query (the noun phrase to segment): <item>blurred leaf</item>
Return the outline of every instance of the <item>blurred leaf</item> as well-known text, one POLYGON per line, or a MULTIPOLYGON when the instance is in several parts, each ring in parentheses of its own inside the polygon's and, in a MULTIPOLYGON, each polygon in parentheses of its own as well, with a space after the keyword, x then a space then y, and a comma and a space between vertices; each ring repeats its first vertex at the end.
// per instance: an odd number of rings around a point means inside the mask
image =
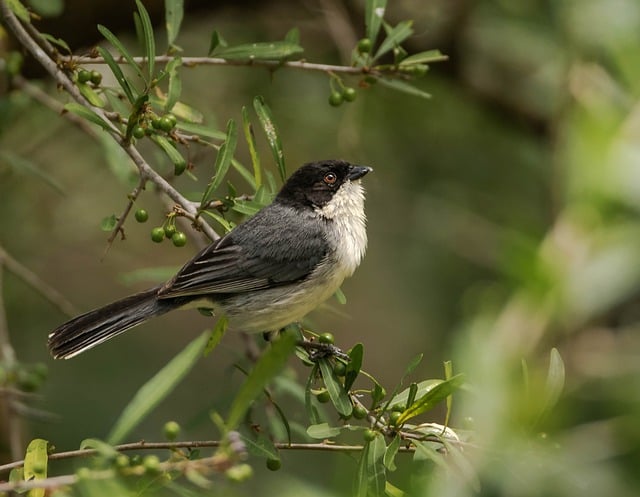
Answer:
POLYGON ((385 78, 378 78, 377 81, 382 85, 387 87, 410 95, 428 99, 432 98, 430 94, 402 80, 385 78))
POLYGON ((156 52, 153 28, 148 12, 140 0, 136 0, 136 3, 140 17, 143 32, 144 48, 148 66, 149 77, 147 81, 151 81, 154 77, 155 61, 156 52))
POLYGON ((112 173, 120 182, 126 185, 130 184, 135 174, 136 168, 130 156, 124 151, 122 147, 107 134, 99 134, 98 139, 102 147, 103 156, 107 163, 112 173))
POLYGON ((165 19, 167 35, 167 40, 169 47, 173 46, 178 35, 183 18, 184 10, 184 0, 165 0, 165 19))
POLYGON ((161 266, 157 267, 142 268, 130 271, 119 275, 119 280, 126 285, 131 285, 142 282, 149 282, 155 284, 166 281, 174 276, 178 268, 174 266, 161 266))
POLYGON ((378 432, 371 442, 366 443, 359 462, 356 479, 354 493, 356 497, 373 497, 384 496, 385 485, 386 481, 384 458, 386 447, 384 437, 378 432))
POLYGON ((552 408, 558 401, 564 388, 565 380, 565 370, 564 363, 557 349, 552 347, 550 354, 550 362, 544 392, 544 399, 542 403, 543 407, 543 412, 546 412, 552 408))
POLYGON ((413 34, 412 21, 402 21, 396 26, 388 31, 387 36, 380 45, 373 59, 377 59, 391 50, 396 46, 398 46, 409 37, 413 34))
POLYGON ((388 497, 405 497, 407 494, 403 491, 389 482, 390 481, 386 481, 385 486, 385 493, 384 495, 388 497))
POLYGON ((346 390, 341 384, 339 379, 335 374, 330 362, 325 358, 318 359, 318 364, 324 382, 332 402, 338 413, 344 417, 347 417, 351 415, 353 407, 346 390))
POLYGON ((251 216, 257 213, 262 207, 262 206, 250 200, 235 199, 232 207, 231 208, 235 211, 242 214, 251 216))
POLYGON ((225 232, 231 231, 233 227, 231 223, 225 219, 222 215, 215 211, 203 210, 202 213, 206 214, 212 218, 224 228, 225 232))
POLYGON ((70 102, 64 105, 64 109, 82 117, 87 120, 93 123, 98 125, 105 130, 112 131, 111 126, 94 112, 86 107, 78 103, 74 102, 70 102))
MULTIPOLYGON (((40 33, 41 36, 48 41, 53 45, 64 50, 69 54, 72 54, 72 50, 66 41, 60 38, 58 38, 50 34, 46 33, 40 33)), ((49 0, 44 0, 43 2, 49 2, 49 0)), ((33 5, 33 0, 31 2, 33 5)))
POLYGON ((205 357, 212 352, 215 347, 217 347, 228 328, 228 319, 226 315, 222 315, 218 317, 218 318, 215 326, 210 335, 203 353, 205 357))
POLYGON ((210 181, 201 199, 201 208, 203 208, 211 198, 212 195, 222 183, 226 176, 230 166, 237 143, 237 131, 235 121, 231 118, 227 124, 227 128, 225 141, 220 147, 217 154, 214 168, 215 172, 210 181))
POLYGON ((80 445, 80 449, 83 450, 89 449, 94 450, 101 456, 105 458, 112 458, 118 455, 119 453, 112 445, 105 442, 101 440, 94 438, 90 438, 82 441, 80 445))
POLYGON ((337 427, 331 426, 327 422, 315 424, 310 425, 305 432, 312 438, 321 440, 326 439, 333 438, 337 436, 341 433, 342 429, 341 427, 337 427))
POLYGON ((279 171, 280 177, 283 182, 286 180, 286 170, 283 150, 281 141, 276 128, 275 124, 273 120, 271 111, 265 103, 263 98, 259 96, 256 96, 253 101, 254 109, 259 118, 260 121, 279 171))
POLYGON ((276 41, 274 42, 262 42, 238 45, 221 49, 217 51, 216 56, 226 60, 237 61, 266 60, 270 60, 283 61, 304 53, 303 48, 297 44, 286 41, 276 41))
POLYGON ((159 146, 166 154, 177 170, 183 169, 187 166, 187 162, 183 155, 176 149, 172 141, 165 137, 160 135, 155 134, 150 136, 151 140, 159 146))
MULTIPOLYGON (((445 422, 443 423, 448 427, 451 414, 452 404, 453 398, 451 395, 446 398, 446 405, 447 409, 446 411, 445 422)), ((453 377, 453 367, 451 361, 445 361, 444 363, 445 379, 448 380, 453 377)))
POLYGON ((16 467, 18 468, 14 468, 10 471, 8 481, 11 483, 17 484, 20 482, 24 481, 24 468, 22 467, 16 467))
POLYGON ((31 21, 30 14, 27 8, 18 0, 6 0, 6 3, 10 10, 21 20, 26 23, 30 23, 31 21))
POLYGON ((240 437, 245 444, 249 454, 259 457, 269 459, 280 459, 279 453, 273 442, 262 433, 258 432, 255 439, 250 438, 241 433, 240 432, 240 437))
POLYGON ((10 151, 2 149, 4 150, 0 150, 0 161, 4 162, 12 169, 17 172, 30 174, 38 178, 46 183, 60 194, 64 194, 65 192, 61 184, 52 176, 45 171, 41 169, 33 162, 10 151))
POLYGON ((366 37, 370 39, 372 43, 375 43, 377 37, 384 17, 387 1, 385 0, 367 0, 365 6, 365 19, 366 37))
POLYGON ((89 85, 85 83, 79 83, 78 81, 77 86, 80 92, 87 100, 93 106, 101 108, 105 106, 105 103, 101 96, 89 85))
POLYGON ((243 129, 246 142, 248 146, 253 169, 253 174, 255 182, 256 188, 260 188, 262 181, 262 176, 260 159, 256 149, 255 136, 252 124, 251 124, 247 108, 243 105, 242 109, 243 129))
POLYGON ((128 80, 124 75, 120 66, 115 60, 109 51, 102 47, 96 47, 101 56, 105 61, 111 70, 114 76, 118 82, 129 102, 133 104, 136 100, 137 96, 137 92, 134 92, 134 88, 130 84, 128 80))
POLYGON ((437 452, 429 442, 424 442, 416 440, 412 440, 411 443, 416 449, 415 456, 432 461, 437 465, 444 469, 448 469, 449 466, 441 454, 437 452))
POLYGON ((102 34, 105 39, 110 42, 128 63, 129 65, 143 81, 146 81, 139 64, 136 63, 131 55, 128 51, 120 41, 109 29, 102 25, 98 24, 97 27, 98 31, 102 34))
MULTIPOLYGON (((48 456, 48 442, 43 439, 35 438, 27 446, 24 462, 23 472, 25 481, 40 480, 47 478, 48 456)), ((44 497, 46 488, 35 488, 28 491, 27 495, 30 497, 44 497)))
POLYGON ((448 59, 448 57, 440 52, 440 50, 429 50, 414 54, 403 59, 400 65, 402 66, 406 66, 418 64, 427 64, 433 62, 443 61, 448 59))
POLYGON ((201 356, 204 348, 209 338, 209 333, 205 332, 195 339, 138 390, 132 399, 122 412, 108 436, 108 443, 117 444, 127 437, 131 432, 161 401, 167 397, 192 368, 201 356))
POLYGON ((218 47, 226 47, 227 45, 226 41, 222 37, 217 30, 214 30, 211 35, 208 56, 211 56, 215 52, 218 47))
POLYGON ((398 425, 402 424, 408 420, 431 409, 458 389, 464 383, 464 375, 460 374, 446 380, 442 381, 435 385, 422 396, 417 399, 412 405, 408 406, 397 421, 398 425))
POLYGON ((182 84, 179 72, 178 70, 182 63, 182 57, 175 57, 170 61, 168 62, 165 70, 169 75, 169 82, 167 96, 164 107, 165 112, 170 112, 178 101, 182 92, 182 84))
POLYGON ((400 437, 397 433, 387 447, 384 456, 384 464, 387 470, 391 471, 395 471, 397 468, 395 462, 395 458, 399 450, 401 441, 400 437))
POLYGON ((284 41, 289 43, 298 45, 300 42, 300 32, 298 28, 296 27, 292 27, 286 34, 284 38, 284 41))
POLYGON ((117 223, 117 218, 115 214, 106 217, 102 219, 100 226, 101 230, 107 232, 108 232, 112 231, 115 227, 117 223))
POLYGON ((227 430, 234 430, 239 425, 253 401, 260 395, 265 387, 283 368, 296 347, 297 337, 291 333, 284 333, 266 349, 258 360, 234 399, 230 408, 229 414, 226 425, 227 430))
POLYGON ((353 385, 358 375, 359 375, 363 360, 364 348, 362 343, 357 343, 349 350, 348 354, 350 361, 347 363, 345 371, 345 388, 348 392, 353 385))
POLYGON ((345 294, 344 293, 341 288, 338 288, 334 294, 334 295, 336 299, 340 305, 344 305, 347 303, 347 299, 345 294))
POLYGON ((372 397, 372 406, 376 406, 385 396, 386 395, 386 391, 376 380, 372 378, 372 380, 374 384, 373 390, 371 395, 372 397))

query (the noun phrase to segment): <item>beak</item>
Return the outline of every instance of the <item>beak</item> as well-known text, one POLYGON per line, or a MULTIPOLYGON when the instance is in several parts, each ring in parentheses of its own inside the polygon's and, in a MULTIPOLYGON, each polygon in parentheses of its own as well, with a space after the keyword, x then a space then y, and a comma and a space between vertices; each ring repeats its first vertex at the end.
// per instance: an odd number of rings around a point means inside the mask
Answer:
POLYGON ((348 179, 353 181, 361 178, 373 170, 371 167, 366 166, 362 166, 352 165, 348 175, 348 179))

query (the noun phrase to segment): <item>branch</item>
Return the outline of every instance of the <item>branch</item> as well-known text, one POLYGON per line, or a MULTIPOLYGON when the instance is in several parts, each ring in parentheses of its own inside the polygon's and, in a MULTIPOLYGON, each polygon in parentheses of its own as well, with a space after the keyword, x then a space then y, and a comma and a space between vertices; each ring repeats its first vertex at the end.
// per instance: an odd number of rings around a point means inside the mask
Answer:
MULTIPOLYGON (((112 136, 129 156, 137 167, 141 178, 151 181, 163 192, 182 207, 194 217, 196 226, 211 240, 217 240, 219 236, 212 227, 197 216, 197 211, 193 205, 176 190, 160 175, 150 166, 135 147, 131 144, 126 142, 118 129, 111 121, 103 110, 90 104, 79 91, 73 82, 43 48, 34 40, 7 5, 6 0, 0 0, 0 10, 7 25, 19 41, 67 93, 77 102, 94 112, 105 123, 105 127, 112 136)), ((41 38, 38 32, 37 38, 41 38)), ((60 62, 65 58, 59 58, 60 62)), ((34 34, 38 31, 32 30, 34 34)))

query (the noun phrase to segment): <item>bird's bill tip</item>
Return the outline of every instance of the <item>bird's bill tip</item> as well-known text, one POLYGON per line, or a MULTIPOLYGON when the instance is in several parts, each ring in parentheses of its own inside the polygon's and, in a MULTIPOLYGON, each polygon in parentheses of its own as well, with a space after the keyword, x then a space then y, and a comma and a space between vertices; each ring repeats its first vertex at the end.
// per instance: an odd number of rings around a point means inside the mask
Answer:
POLYGON ((368 166, 352 165, 348 176, 349 180, 356 180, 361 178, 373 170, 374 169, 368 166))

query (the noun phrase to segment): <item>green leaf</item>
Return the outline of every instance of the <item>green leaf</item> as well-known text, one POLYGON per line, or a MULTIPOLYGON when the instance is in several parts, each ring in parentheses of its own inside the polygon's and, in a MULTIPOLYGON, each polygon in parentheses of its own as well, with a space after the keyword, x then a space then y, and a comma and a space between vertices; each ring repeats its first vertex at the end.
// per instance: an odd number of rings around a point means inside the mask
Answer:
POLYGON ((6 164, 12 169, 17 172, 30 174, 38 178, 46 183, 60 194, 64 194, 65 192, 61 184, 52 176, 45 171, 39 168, 35 163, 8 150, 0 150, 0 160, 6 164))
POLYGON ((321 424, 321 418, 317 408, 313 404, 311 400, 313 396, 311 390, 312 385, 318 371, 318 366, 316 362, 312 368, 308 377, 305 388, 305 392, 304 396, 305 406, 309 420, 310 424, 321 424))
POLYGON ((176 57, 168 62, 165 70, 169 75, 168 92, 164 107, 165 112, 170 112, 178 101, 182 91, 182 85, 180 76, 178 69, 182 64, 182 57, 176 57))
POLYGON ((92 87, 85 83, 77 83, 77 86, 80 92, 91 105, 101 108, 105 106, 105 102, 102 98, 92 87))
POLYGON ((107 232, 108 232, 112 231, 115 227, 117 223, 117 218, 115 214, 106 217, 102 219, 100 226, 101 230, 107 232))
POLYGON ((228 319, 225 315, 221 315, 218 319, 215 326, 210 335, 203 353, 205 357, 219 344, 222 338, 226 332, 228 328, 228 319))
POLYGON ((11 11, 15 14, 17 18, 26 23, 30 23, 31 21, 30 14, 27 8, 18 0, 7 0, 7 5, 11 11))
POLYGON ((134 91, 134 87, 132 87, 122 71, 119 64, 115 60, 110 52, 102 47, 96 47, 101 56, 105 61, 111 70, 123 91, 129 102, 133 104, 137 98, 137 92, 134 91))
POLYGON ((367 0, 365 7, 365 19, 366 37, 370 39, 374 44, 378 35, 385 13, 387 1, 385 0, 367 0))
POLYGON ((276 128, 275 124, 273 120, 271 111, 265 103, 263 98, 259 96, 256 96, 253 101, 254 109, 259 119, 266 136, 275 161, 277 165, 281 180, 284 182, 286 179, 286 170, 283 150, 281 141, 276 128))
MULTIPOLYGON (((446 406, 447 410, 446 411, 445 422, 443 423, 448 427, 451 414, 452 408, 453 397, 451 395, 446 398, 446 406)), ((453 377, 453 367, 451 361, 445 361, 444 364, 445 379, 448 380, 453 377)))
POLYGON ((248 453, 255 456, 268 459, 279 459, 279 453, 273 442, 261 432, 258 432, 256 437, 253 439, 248 437, 241 433, 240 434, 240 438, 245 444, 248 453))
POLYGON ((243 129, 246 142, 248 146, 253 169, 253 174, 255 182, 256 188, 260 187, 262 183, 262 174, 260 160, 257 152, 253 127, 250 121, 247 108, 243 105, 242 109, 243 129))
POLYGON ((251 216, 257 213, 263 206, 260 205, 250 200, 235 199, 232 207, 231 208, 235 211, 242 214, 251 216))
POLYGON ((426 99, 430 99, 432 95, 402 80, 385 78, 378 78, 378 82, 382 85, 392 89, 398 91, 414 96, 426 99))
MULTIPOLYGON (((58 38, 50 34, 46 33, 40 33, 41 36, 48 41, 53 45, 58 47, 64 50, 70 55, 72 54, 72 50, 66 41, 60 38, 58 38)), ((48 2, 51 0, 45 0, 48 2)), ((33 5, 33 0, 31 2, 33 5)))
POLYGON ((395 471, 397 468, 395 462, 395 458, 399 450, 401 441, 400 437, 397 433, 392 440, 386 448, 383 461, 386 469, 390 471, 395 471))
POLYGON ((136 74, 144 81, 146 81, 142 71, 140 65, 136 63, 131 55, 128 51, 116 36, 106 27, 102 25, 98 24, 97 28, 104 38, 111 43, 127 62, 131 68, 135 70, 136 74))
POLYGON ((155 60, 156 52, 153 28, 148 12, 140 0, 136 0, 136 3, 140 17, 142 27, 145 53, 146 55, 148 67, 148 81, 150 81, 154 78, 155 60))
POLYGON ((300 42, 300 32, 298 28, 296 27, 292 27, 286 34, 284 38, 284 42, 285 41, 292 44, 299 44, 300 42))
POLYGON ((448 59, 448 57, 439 51, 434 49, 417 53, 407 57, 400 62, 400 66, 407 66, 421 64, 426 64, 434 62, 443 61, 448 59))
POLYGON ((105 458, 113 458, 120 453, 111 445, 101 440, 94 438, 90 438, 82 441, 80 445, 81 450, 91 449, 96 451, 99 455, 105 458))
POLYGON ((304 51, 300 45, 286 41, 276 41, 274 42, 262 42, 238 45, 221 49, 217 51, 216 56, 226 60, 244 62, 255 60, 268 60, 283 61, 302 54, 304 51))
POLYGON ((358 466, 354 492, 356 497, 375 497, 384 496, 384 492, 386 480, 384 460, 384 456, 386 448, 384 437, 378 432, 374 439, 366 444, 363 450, 358 466))
POLYGON ((338 413, 344 417, 350 416, 353 410, 353 406, 345 389, 341 384, 337 376, 336 376, 330 363, 327 358, 320 358, 318 363, 322 377, 332 402, 338 413))
POLYGON ((226 425, 227 430, 234 430, 239 425, 253 401, 260 395, 265 387, 273 377, 277 375, 284 367, 291 354, 294 352, 298 338, 292 333, 284 333, 267 349, 258 360, 234 399, 232 403, 226 425))
POLYGON ((324 422, 325 423, 313 424, 308 427, 306 431, 311 438, 318 439, 322 440, 336 437, 341 433, 342 429, 341 427, 337 427, 331 426, 328 423, 324 422))
POLYGON ((178 35, 183 18, 184 10, 184 0, 165 0, 165 19, 167 34, 167 39, 169 47, 173 46, 178 35))
POLYGON ((177 169, 183 169, 187 166, 187 162, 183 155, 177 150, 171 141, 164 136, 154 134, 150 136, 151 140, 159 146, 166 154, 177 169))
POLYGON ((464 383, 464 375, 460 374, 446 380, 442 381, 434 385, 426 394, 419 398, 403 412, 397 422, 398 425, 402 424, 408 420, 431 409, 458 389, 464 383))
POLYGON ((209 333, 205 332, 195 339, 138 390, 132 399, 122 412, 111 431, 107 439, 109 444, 116 444, 122 441, 161 401, 167 397, 192 368, 200 357, 209 338, 209 333))
MULTIPOLYGON (((415 398, 421 398, 433 388, 443 381, 439 379, 429 379, 421 381, 417 384, 418 388, 416 393, 415 398)), ((389 408, 400 407, 407 408, 411 387, 409 387, 393 397, 389 404, 389 408)))
POLYGON ((345 294, 344 293, 341 288, 338 288, 334 294, 334 295, 336 299, 340 305, 344 305, 347 303, 347 299, 345 294))
MULTIPOLYGON (((24 462, 24 477, 25 481, 40 480, 47 478, 48 454, 48 442, 43 439, 36 438, 31 441, 27 447, 24 462)), ((44 497, 45 493, 45 488, 35 488, 28 491, 28 497, 44 497)))
POLYGON ((217 223, 221 225, 226 232, 232 231, 233 225, 228 221, 221 215, 218 212, 206 210, 203 210, 202 213, 214 219, 217 223))
MULTIPOLYGON (((177 127, 179 130, 201 136, 207 138, 211 138, 217 140, 223 140, 227 137, 225 133, 214 128, 210 126, 205 125, 194 122, 178 122, 177 127)), ((175 114, 175 108, 174 111, 175 114)))
POLYGON ((390 51, 395 47, 400 45, 406 39, 413 34, 412 21, 408 20, 409 21, 403 21, 393 28, 389 30, 386 37, 381 44, 376 53, 373 59, 378 59, 383 55, 390 51))
POLYGON ((359 375, 363 360, 364 348, 362 343, 356 343, 348 353, 350 360, 346 365, 345 374, 345 390, 349 391, 353 385, 358 375, 359 375))
POLYGON ((563 361, 557 349, 552 347, 550 354, 550 360, 548 372, 544 391, 543 412, 545 412, 552 408, 557 402, 564 388, 565 378, 565 369, 563 361))
POLYGON ((416 440, 412 440, 411 443, 416 449, 415 457, 420 457, 424 459, 430 460, 443 469, 447 469, 448 465, 443 456, 439 453, 427 442, 423 442, 416 440))
POLYGON ((77 115, 99 126, 107 131, 113 131, 109 123, 105 121, 92 110, 78 103, 74 102, 70 102, 64 105, 64 109, 77 115))
POLYGON ((201 208, 203 208, 210 199, 212 195, 222 183, 226 176, 230 166, 237 143, 237 130, 235 121, 232 119, 228 121, 225 141, 219 148, 214 168, 215 172, 210 181, 201 199, 201 208))
POLYGON ((110 170, 118 180, 127 186, 131 184, 132 178, 136 168, 131 158, 118 143, 106 134, 99 134, 98 139, 101 145, 103 157, 106 161, 110 170))
POLYGON ((208 56, 212 56, 218 47, 226 47, 227 45, 226 41, 222 37, 217 30, 214 30, 211 35, 209 48, 208 52, 208 56))

